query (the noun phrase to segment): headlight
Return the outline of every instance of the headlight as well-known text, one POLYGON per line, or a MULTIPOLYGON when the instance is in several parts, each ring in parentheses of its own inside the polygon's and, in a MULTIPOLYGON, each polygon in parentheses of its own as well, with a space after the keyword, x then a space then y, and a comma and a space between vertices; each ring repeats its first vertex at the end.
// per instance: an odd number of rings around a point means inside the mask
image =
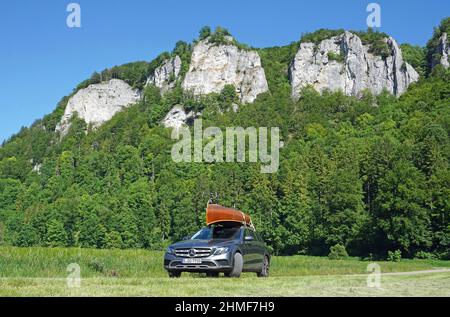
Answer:
POLYGON ((169 247, 166 249, 166 253, 170 254, 174 254, 174 248, 173 247, 169 247))
POLYGON ((229 250, 229 248, 227 247, 219 247, 215 249, 214 255, 220 255, 228 252, 229 250))

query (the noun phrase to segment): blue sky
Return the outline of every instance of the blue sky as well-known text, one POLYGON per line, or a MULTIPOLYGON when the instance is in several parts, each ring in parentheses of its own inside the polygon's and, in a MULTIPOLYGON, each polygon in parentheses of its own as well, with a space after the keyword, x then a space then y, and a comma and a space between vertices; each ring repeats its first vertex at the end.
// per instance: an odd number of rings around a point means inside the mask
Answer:
POLYGON ((366 29, 367 5, 371 2, 380 3, 382 10, 382 31, 391 34, 401 43, 406 42, 423 46, 443 17, 450 16, 450 0, 409 1, 405 0, 368 1, 364 0, 273 0, 190 0, 153 1, 149 0, 7 0, 0 4, 0 141, 19 131, 21 126, 28 126, 35 120, 52 111, 61 97, 70 93, 75 86, 94 72, 116 65, 137 60, 151 60, 161 52, 171 50, 178 40, 190 41, 196 37, 200 28, 205 25, 227 27, 239 41, 257 47, 283 45, 298 39, 303 32, 324 28, 366 29), (66 6, 71 2, 78 2, 81 7, 82 28, 72 30, 66 26, 66 6))

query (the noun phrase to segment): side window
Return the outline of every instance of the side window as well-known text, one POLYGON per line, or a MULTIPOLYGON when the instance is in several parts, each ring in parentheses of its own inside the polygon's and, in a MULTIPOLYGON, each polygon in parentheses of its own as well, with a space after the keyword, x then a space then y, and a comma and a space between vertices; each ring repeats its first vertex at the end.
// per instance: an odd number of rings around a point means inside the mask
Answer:
POLYGON ((258 239, 255 237, 255 233, 251 230, 250 229, 246 229, 245 232, 245 236, 249 236, 253 237, 254 240, 258 239))

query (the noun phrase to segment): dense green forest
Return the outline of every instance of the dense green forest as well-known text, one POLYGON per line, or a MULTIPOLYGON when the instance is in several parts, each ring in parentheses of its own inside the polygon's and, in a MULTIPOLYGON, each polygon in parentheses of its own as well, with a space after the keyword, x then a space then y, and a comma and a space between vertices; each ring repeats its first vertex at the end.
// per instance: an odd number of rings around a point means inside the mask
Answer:
MULTIPOLYGON (((179 84, 163 97, 155 86, 143 87, 149 74, 168 57, 179 54, 184 62, 182 73, 186 73, 192 45, 179 41, 173 52, 163 54, 150 63, 140 62, 119 66, 95 74, 76 88, 73 93, 91 84, 112 78, 121 78, 136 88, 143 89, 143 101, 115 115, 112 120, 95 130, 75 117, 68 135, 62 139, 54 132, 70 96, 63 98, 54 111, 4 142, 0 150, 0 245, 29 246, 77 246, 85 248, 142 248, 161 249, 171 242, 193 233, 204 224, 205 208, 209 200, 251 213, 256 227, 276 254, 300 254, 327 255, 331 246, 342 245, 350 255, 386 258, 388 251, 400 250, 403 257, 431 257, 450 258, 450 71, 438 65, 434 70, 428 69, 438 37, 450 24, 447 18, 425 48, 403 45, 405 57, 421 74, 421 79, 399 98, 384 93, 376 97, 367 92, 361 99, 338 93, 319 93, 306 87, 299 102, 292 101, 287 68, 298 48, 299 41, 283 47, 258 49, 271 91, 261 95, 253 104, 241 105, 238 112, 228 111, 237 100, 233 88, 197 99, 183 93, 179 84), (219 163, 174 163, 171 158, 171 131, 158 124, 171 107, 177 104, 202 112, 203 126, 280 127, 284 146, 281 150, 280 169, 277 174, 261 174, 259 164, 219 163)), ((373 44, 373 51, 384 55, 377 32, 360 33, 360 37, 373 44)), ((202 28, 199 39, 212 35, 219 44, 229 32, 221 28, 214 33, 208 28, 202 28)), ((315 41, 337 32, 327 30, 303 35, 302 41, 315 41)))

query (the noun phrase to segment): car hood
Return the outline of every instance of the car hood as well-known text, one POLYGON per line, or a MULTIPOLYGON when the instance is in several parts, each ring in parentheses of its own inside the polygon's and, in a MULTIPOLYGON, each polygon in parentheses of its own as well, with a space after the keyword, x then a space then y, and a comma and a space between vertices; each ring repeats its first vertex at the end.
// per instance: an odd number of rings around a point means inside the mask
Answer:
POLYGON ((185 248, 204 247, 218 247, 227 246, 231 245, 235 243, 235 240, 224 240, 214 239, 212 240, 189 240, 178 242, 174 244, 171 245, 171 247, 176 248, 185 248))

